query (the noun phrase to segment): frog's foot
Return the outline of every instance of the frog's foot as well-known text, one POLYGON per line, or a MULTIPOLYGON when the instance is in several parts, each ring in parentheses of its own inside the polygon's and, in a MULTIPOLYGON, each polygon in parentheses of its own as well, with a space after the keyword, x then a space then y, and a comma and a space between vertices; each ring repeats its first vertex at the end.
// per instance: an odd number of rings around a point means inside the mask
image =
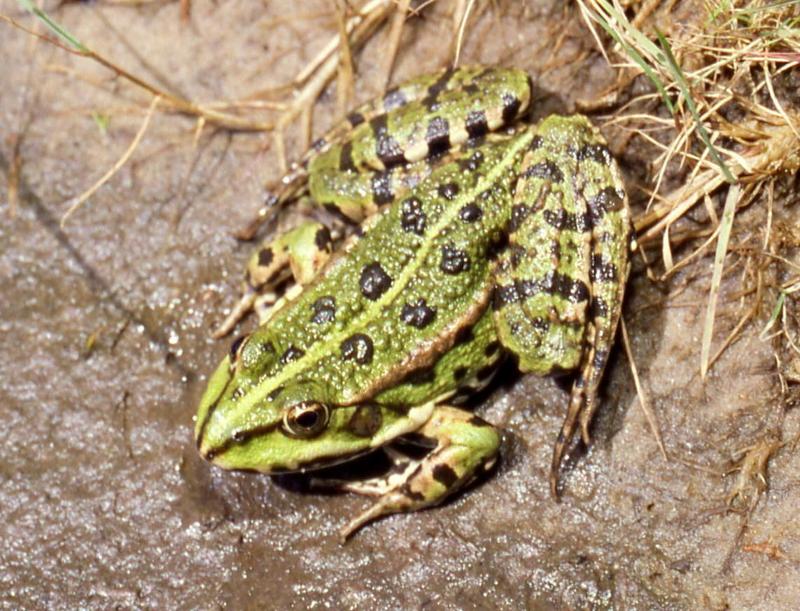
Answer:
POLYGON ((365 524, 380 517, 394 513, 415 511, 438 504, 454 492, 471 482, 477 475, 493 466, 500 442, 499 431, 472 413, 448 406, 437 406, 426 424, 416 434, 429 439, 436 444, 432 451, 421 459, 414 459, 403 456, 408 464, 384 477, 346 485, 346 489, 361 494, 380 497, 376 503, 345 526, 341 532, 342 540, 346 539, 365 524))
POLYGON ((332 246, 331 234, 327 227, 317 221, 308 221, 272 240, 265 241, 252 255, 247 266, 242 295, 230 313, 213 333, 213 337, 221 337, 229 333, 240 320, 252 310, 256 310, 261 325, 268 319, 273 305, 278 299, 275 289, 291 275, 299 286, 307 284, 330 257, 332 246))

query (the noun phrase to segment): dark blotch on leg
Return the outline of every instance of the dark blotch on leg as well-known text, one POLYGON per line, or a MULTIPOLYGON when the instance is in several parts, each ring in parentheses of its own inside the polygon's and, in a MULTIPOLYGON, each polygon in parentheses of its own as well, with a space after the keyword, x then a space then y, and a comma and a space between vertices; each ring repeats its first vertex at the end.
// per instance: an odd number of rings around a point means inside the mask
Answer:
POLYGON ((538 178, 550 181, 554 183, 561 183, 564 179, 564 175, 557 165, 551 161, 542 161, 531 166, 523 171, 522 176, 526 178, 538 178))
POLYGON ((602 255, 595 253, 593 253, 591 257, 591 277, 593 281, 602 282, 612 282, 616 281, 618 274, 617 266, 613 263, 604 259, 602 255))
POLYGON ((483 136, 489 131, 488 123, 485 111, 481 110, 476 110, 468 113, 465 122, 465 128, 470 138, 478 138, 483 136))
POLYGON ((315 235, 314 241, 317 248, 322 251, 330 251, 332 241, 330 232, 327 227, 323 226, 318 229, 315 235))
POLYGON ((352 142, 348 141, 343 144, 340 152, 339 169, 344 172, 357 171, 352 155, 352 142))
POLYGON ((435 480, 441 484, 446 488, 451 488, 458 480, 458 476, 454 470, 449 466, 445 464, 439 464, 434 467, 432 474, 435 480))
POLYGON ((274 254, 271 248, 265 248, 260 250, 258 256, 258 262, 259 266, 266 267, 270 265, 274 258, 274 254))
POLYGON ((610 165, 612 160, 610 151, 607 146, 600 144, 587 144, 576 151, 575 155, 576 161, 583 161, 588 159, 606 165, 610 165))
POLYGON ((398 88, 388 90, 383 99, 383 106, 385 111, 389 111, 402 106, 407 103, 407 99, 402 90, 398 88))
POLYGON ((500 343, 497 341, 493 341, 485 346, 484 352, 485 356, 490 357, 494 356, 498 351, 500 347, 500 343))
POLYGON ((521 105, 521 101, 515 96, 505 92, 502 97, 503 105, 502 116, 504 123, 511 123, 516 117, 521 105))
POLYGON ((374 202, 379 206, 391 203, 394 201, 394 194, 391 188, 391 171, 373 173, 371 181, 371 185, 374 202))
POLYGON ((387 124, 387 115, 381 115, 371 120, 370 124, 374 132, 376 140, 376 155, 387 169, 405 162, 405 158, 402 149, 396 139, 389 134, 387 124))
POLYGON ((346 117, 346 118, 352 127, 356 127, 365 121, 365 118, 363 114, 356 112, 350 112, 346 117))
POLYGON ((428 145, 428 155, 436 155, 441 153, 450 147, 450 131, 448 121, 442 117, 435 117, 429 122, 426 133, 426 141, 428 145))

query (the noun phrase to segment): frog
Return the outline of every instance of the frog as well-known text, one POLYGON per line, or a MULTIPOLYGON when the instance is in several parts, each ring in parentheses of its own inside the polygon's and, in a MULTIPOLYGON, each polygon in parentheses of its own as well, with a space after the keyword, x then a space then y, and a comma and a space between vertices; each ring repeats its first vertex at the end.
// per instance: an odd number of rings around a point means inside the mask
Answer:
POLYGON ((272 474, 311 472, 382 450, 390 460, 387 473, 334 483, 339 489, 375 498, 373 504, 351 519, 341 530, 343 541, 370 521, 395 513, 416 511, 437 505, 493 468, 501 447, 502 431, 463 406, 463 401, 485 387, 504 363, 528 375, 574 375, 564 420, 553 447, 549 484, 557 499, 560 464, 578 429, 585 444, 590 443, 589 426, 598 405, 598 390, 614 340, 630 266, 629 255, 633 243, 629 205, 620 170, 599 130, 583 115, 551 115, 534 124, 529 119, 533 96, 533 82, 523 70, 503 67, 467 66, 420 76, 355 109, 314 144, 284 179, 284 201, 301 201, 327 211, 351 231, 336 231, 313 217, 261 243, 248 261, 242 296, 215 334, 226 335, 252 310, 260 325, 235 341, 209 380, 197 411, 194 434, 200 456, 221 468, 272 474), (424 454, 403 451, 406 445, 421 446, 424 454))

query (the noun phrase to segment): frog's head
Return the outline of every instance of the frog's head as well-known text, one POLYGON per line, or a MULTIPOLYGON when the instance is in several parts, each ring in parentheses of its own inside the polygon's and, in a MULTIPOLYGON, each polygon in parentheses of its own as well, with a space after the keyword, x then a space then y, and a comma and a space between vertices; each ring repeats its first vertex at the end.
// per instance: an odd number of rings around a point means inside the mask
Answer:
POLYGON ((330 403, 317 382, 297 377, 285 380, 280 369, 270 376, 278 360, 270 342, 258 331, 243 342, 236 343, 211 377, 197 412, 195 438, 199 451, 204 458, 224 468, 272 473, 312 469, 342 461, 381 445, 391 439, 416 429, 424 419, 414 409, 409 412, 373 405, 338 406, 330 403))

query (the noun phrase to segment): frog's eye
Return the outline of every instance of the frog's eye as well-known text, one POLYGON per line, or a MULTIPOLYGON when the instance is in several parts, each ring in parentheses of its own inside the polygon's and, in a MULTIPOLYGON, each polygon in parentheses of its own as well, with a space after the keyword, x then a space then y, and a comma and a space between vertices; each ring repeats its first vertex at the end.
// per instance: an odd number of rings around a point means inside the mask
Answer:
POLYGON ((320 434, 327 426, 329 419, 329 410, 327 406, 321 403, 315 402, 302 402, 293 406, 285 412, 283 422, 283 428, 289 436, 306 439, 314 437, 320 434))

